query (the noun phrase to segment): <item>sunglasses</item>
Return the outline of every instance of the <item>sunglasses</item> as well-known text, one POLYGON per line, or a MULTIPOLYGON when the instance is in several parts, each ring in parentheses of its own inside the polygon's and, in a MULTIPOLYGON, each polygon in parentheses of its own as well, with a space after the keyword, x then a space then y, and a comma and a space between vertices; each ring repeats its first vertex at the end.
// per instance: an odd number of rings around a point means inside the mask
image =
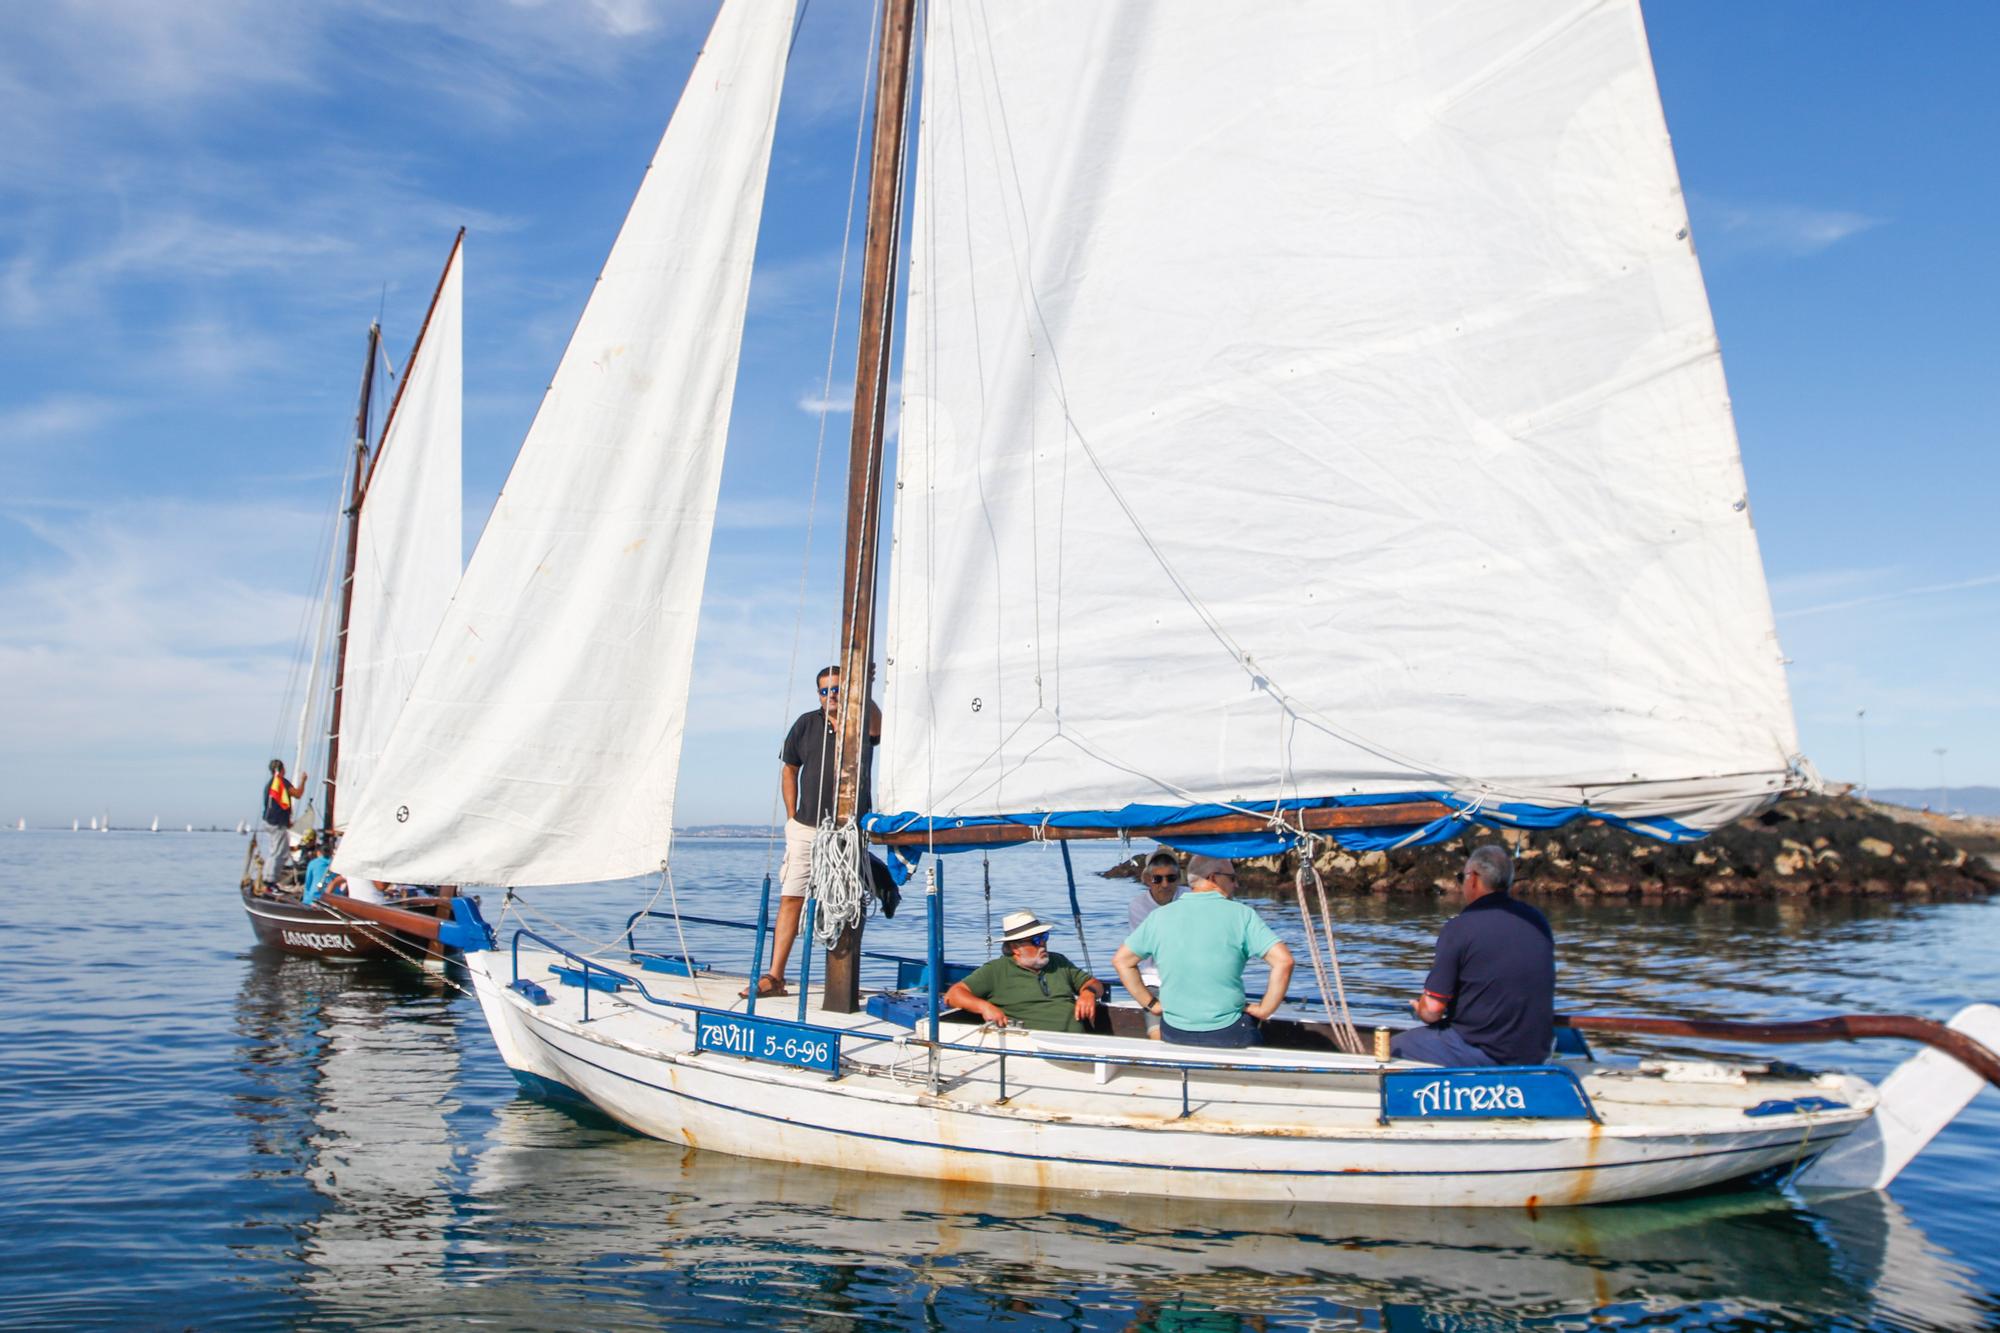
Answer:
POLYGON ((819 687, 818 694, 822 697, 828 697, 837 696, 841 691, 841 687, 837 685, 832 686, 819 687))
POLYGON ((1172 872, 1147 874, 1146 878, 1148 883, 1162 884, 1178 882, 1181 877, 1179 871, 1172 872))
POLYGON ((1051 936, 1049 931, 1037 935, 1026 937, 1012 941, 1016 944, 1029 944, 1039 946, 1046 946, 1051 936))

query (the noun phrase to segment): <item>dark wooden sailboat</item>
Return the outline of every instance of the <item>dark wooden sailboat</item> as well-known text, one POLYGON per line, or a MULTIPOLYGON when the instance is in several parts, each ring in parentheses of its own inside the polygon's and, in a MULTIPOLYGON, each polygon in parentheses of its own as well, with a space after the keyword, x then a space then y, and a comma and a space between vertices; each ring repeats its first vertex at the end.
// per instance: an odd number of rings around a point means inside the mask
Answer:
MULTIPOLYGON (((455 582, 458 538, 459 268, 463 230, 455 241, 378 439, 371 450, 370 432, 375 370, 381 351, 380 325, 371 324, 357 412, 346 518, 344 565, 337 592, 339 609, 320 819, 276 865, 265 865, 253 838, 239 889, 258 944, 291 953, 332 959, 390 955, 442 966, 456 921, 477 911, 454 907, 455 891, 375 885, 357 895, 340 878, 327 874, 324 892, 307 892, 307 868, 314 857, 329 855, 338 838, 337 801, 342 786, 342 735, 368 722, 376 739, 393 718, 357 715, 356 706, 381 714, 400 699, 400 691, 369 681, 361 700, 351 700, 350 657, 356 636, 355 590, 363 539, 362 518, 411 383, 424 371, 425 391, 443 405, 415 404, 424 438, 411 439, 402 450, 449 451, 446 466, 421 481, 451 508, 445 519, 404 495, 397 495, 390 523, 445 531, 425 536, 450 548, 450 568, 441 570, 437 558, 411 576, 434 601, 455 582), (435 423, 442 410, 444 429, 435 423)), ((378 657, 397 650, 395 624, 370 633, 369 652, 378 657)), ((401 635, 406 657, 412 633, 401 635)), ((419 638, 427 629, 419 619, 414 631, 419 638)), ((395 596, 406 597, 411 590, 397 586, 395 596)))

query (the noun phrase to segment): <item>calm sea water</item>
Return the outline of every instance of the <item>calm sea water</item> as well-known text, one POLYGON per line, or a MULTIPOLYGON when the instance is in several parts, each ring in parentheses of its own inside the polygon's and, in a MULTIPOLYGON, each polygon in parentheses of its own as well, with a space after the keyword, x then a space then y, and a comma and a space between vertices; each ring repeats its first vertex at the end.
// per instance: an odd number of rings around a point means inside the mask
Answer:
MULTIPOLYGON (((523 1098, 498 1059, 472 1000, 394 965, 322 964, 257 951, 233 889, 243 851, 229 835, 0 833, 0 920, 10 946, 0 974, 0 1323, 155 1326, 435 1324, 468 1318, 493 1327, 747 1326, 1260 1329, 2000 1327, 2000 1094, 1988 1091, 1882 1196, 1812 1203, 1771 1191, 1739 1190, 1653 1204, 1536 1213, 1281 1207, 945 1187, 684 1152, 523 1098)), ((2000 998, 1999 905, 1784 906, 1552 909, 1561 947, 1561 1003, 1568 1008, 1760 1018, 1861 1010, 1947 1016, 1966 1001, 2000 998)), ((1351 988, 1396 997, 1416 987, 1445 904, 1342 902, 1342 957, 1351 988)), ((689 913, 750 916, 767 854, 759 843, 688 842, 678 852, 675 891, 689 913)), ((1021 906, 1068 918, 1059 857, 1036 848, 994 858, 993 913, 1021 906)), ((607 935, 656 890, 650 883, 528 895, 533 917, 607 935)), ((950 956, 976 960, 986 945, 986 895, 977 857, 946 862, 950 956)), ((1128 886, 1094 878, 1115 851, 1079 854, 1088 934, 1100 966, 1119 937, 1128 886)), ((1881 1076, 1908 1051, 1888 1044, 1786 1050, 1790 1058, 1881 1076)), ((920 905, 869 930, 870 947, 920 952, 920 905)), ((690 927, 694 952, 741 971, 747 936, 690 927)), ((1297 942, 1296 912, 1262 905, 1297 942)))

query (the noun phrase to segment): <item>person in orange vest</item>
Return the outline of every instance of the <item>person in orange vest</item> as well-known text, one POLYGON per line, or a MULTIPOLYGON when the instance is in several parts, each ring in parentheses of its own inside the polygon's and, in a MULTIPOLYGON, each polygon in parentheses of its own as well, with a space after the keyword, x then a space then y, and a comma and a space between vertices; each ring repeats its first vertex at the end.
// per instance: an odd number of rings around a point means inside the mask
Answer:
POLYGON ((287 780, 282 760, 274 758, 269 763, 269 779, 263 797, 263 825, 258 836, 258 844, 263 866, 263 876, 266 882, 275 881, 281 859, 288 846, 293 814, 293 802, 302 796, 308 775, 302 772, 296 784, 287 780))

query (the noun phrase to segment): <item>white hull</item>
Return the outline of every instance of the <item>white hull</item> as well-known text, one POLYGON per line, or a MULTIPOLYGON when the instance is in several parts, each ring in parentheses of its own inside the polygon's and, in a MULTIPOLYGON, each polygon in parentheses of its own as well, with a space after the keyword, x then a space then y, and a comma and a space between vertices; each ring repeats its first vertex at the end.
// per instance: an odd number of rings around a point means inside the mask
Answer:
MULTIPOLYGON (((1675 1193, 1799 1163, 1846 1134, 1875 1108, 1874 1089, 1851 1077, 1689 1084, 1613 1070, 1583 1074, 1602 1123, 1578 1120, 1379 1121, 1379 1069, 1373 1060, 1300 1052, 1256 1053, 1244 1067, 1190 1074, 1186 1117, 1178 1072, 1115 1067, 1115 1057, 1230 1061, 1232 1054, 1109 1038, 1066 1039, 1109 1061, 1020 1058, 1038 1047, 1032 1034, 1009 1033, 1008 1101, 999 1101, 998 1034, 955 1028, 959 1042, 985 1041, 985 1049, 944 1054, 939 1094, 929 1092, 925 1051, 898 1042, 908 1031, 865 1016, 809 1015, 813 1022, 846 1028, 842 1078, 694 1048, 691 1011, 650 1006, 632 992, 591 994, 586 1022, 582 989, 558 985, 548 968, 555 956, 523 951, 520 975, 546 987, 551 1003, 537 1006, 507 988, 513 968, 506 952, 470 954, 466 961, 503 1058, 532 1087, 573 1093, 634 1130, 653 1137, 747 1157, 948 1181, 1178 1197, 1426 1206, 1535 1207, 1607 1202, 1675 1193), (1757 1102, 1809 1095, 1845 1102, 1838 1110, 1745 1117, 1757 1102), (1249 1072, 1258 1061, 1325 1067, 1312 1076, 1249 1072)), ((685 979, 645 974, 646 986, 660 998, 741 1012, 738 979, 710 976, 696 989, 685 979)), ((796 1000, 766 1001, 759 1016, 793 1018, 796 1000)))

